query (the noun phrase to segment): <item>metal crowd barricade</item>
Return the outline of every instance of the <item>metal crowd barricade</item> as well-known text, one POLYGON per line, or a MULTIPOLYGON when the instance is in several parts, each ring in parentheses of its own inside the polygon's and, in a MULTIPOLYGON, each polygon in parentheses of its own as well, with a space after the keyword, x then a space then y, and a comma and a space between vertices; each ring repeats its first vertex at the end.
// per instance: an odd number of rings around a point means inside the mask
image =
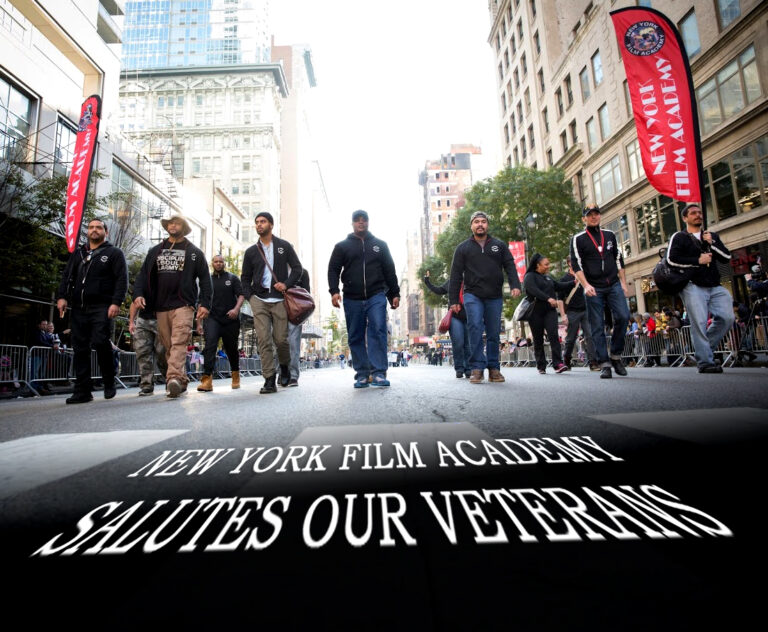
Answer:
POLYGON ((30 382, 29 375, 29 351, 27 347, 15 345, 0 345, 0 396, 5 395, 12 395, 18 393, 23 385, 30 389, 34 395, 39 395, 30 382))
POLYGON ((29 352, 29 366, 28 380, 30 388, 36 396, 46 384, 54 382, 64 382, 68 383, 74 380, 73 359, 73 352, 69 350, 56 350, 50 347, 30 347, 29 352))

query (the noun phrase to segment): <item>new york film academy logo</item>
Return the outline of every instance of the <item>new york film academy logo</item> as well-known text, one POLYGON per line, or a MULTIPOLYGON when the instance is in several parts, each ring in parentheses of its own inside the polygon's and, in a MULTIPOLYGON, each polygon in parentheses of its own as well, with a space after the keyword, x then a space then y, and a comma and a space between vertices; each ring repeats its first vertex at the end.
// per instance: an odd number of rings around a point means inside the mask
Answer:
POLYGON ((642 21, 634 24, 627 29, 624 38, 624 44, 626 49, 632 54, 638 56, 647 56, 655 54, 664 46, 666 37, 662 27, 657 23, 650 21, 642 21))

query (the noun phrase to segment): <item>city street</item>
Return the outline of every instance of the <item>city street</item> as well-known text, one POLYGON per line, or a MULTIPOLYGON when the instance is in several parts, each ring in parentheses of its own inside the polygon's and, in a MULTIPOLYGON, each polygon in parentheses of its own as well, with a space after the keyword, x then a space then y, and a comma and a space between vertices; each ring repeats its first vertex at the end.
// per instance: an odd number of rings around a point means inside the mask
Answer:
POLYGON ((160 395, 139 399, 136 389, 121 390, 115 399, 67 407, 64 395, 2 402, 0 409, 0 516, 6 601, 37 604, 24 612, 28 625, 77 623, 81 629, 132 629, 155 623, 194 629, 233 629, 242 624, 293 629, 679 629, 726 624, 735 630, 760 612, 766 552, 763 504, 768 423, 767 369, 732 369, 721 375, 700 375, 693 369, 629 369, 630 377, 601 380, 586 369, 540 377, 533 368, 505 368, 506 383, 474 385, 454 377, 451 367, 412 366, 390 369, 391 389, 352 389, 353 371, 336 367, 304 372, 297 387, 259 396, 262 378, 246 378, 240 391, 230 391, 228 380, 215 380, 213 394, 191 391, 175 402, 160 395))

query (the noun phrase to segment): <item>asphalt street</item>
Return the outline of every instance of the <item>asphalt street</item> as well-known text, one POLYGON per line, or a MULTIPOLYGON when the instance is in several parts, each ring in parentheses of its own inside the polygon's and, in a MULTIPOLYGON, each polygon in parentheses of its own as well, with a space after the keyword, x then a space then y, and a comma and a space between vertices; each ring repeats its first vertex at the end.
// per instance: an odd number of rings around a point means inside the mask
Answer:
POLYGON ((304 372, 298 387, 260 396, 261 378, 244 378, 242 390, 231 391, 228 380, 215 380, 213 393, 189 392, 177 400, 137 397, 137 389, 119 390, 116 398, 67 407, 64 395, 0 402, 0 523, 6 600, 11 604, 32 598, 38 607, 24 610, 28 625, 75 623, 82 629, 135 629, 154 623, 189 629, 234 629, 246 624, 262 629, 559 629, 665 630, 724 625, 736 630, 761 613, 764 581, 752 577, 768 564, 764 532, 764 456, 768 441, 768 368, 738 368, 719 375, 700 375, 694 369, 630 368, 628 377, 604 380, 585 369, 541 376, 532 368, 503 368, 507 383, 474 385, 454 377, 450 367, 413 366, 390 369, 391 388, 353 389, 353 370, 334 367, 304 372))

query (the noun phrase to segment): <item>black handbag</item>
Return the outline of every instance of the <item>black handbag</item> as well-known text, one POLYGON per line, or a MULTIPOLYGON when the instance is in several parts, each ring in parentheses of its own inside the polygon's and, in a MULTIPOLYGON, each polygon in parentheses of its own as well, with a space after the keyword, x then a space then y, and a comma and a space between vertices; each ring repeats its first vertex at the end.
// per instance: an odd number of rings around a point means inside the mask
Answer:
MULTIPOLYGON (((666 253, 664 255, 654 268, 652 274, 655 284, 662 293, 673 296, 679 294, 685 287, 698 269, 698 267, 681 267, 669 265, 666 253)), ((698 244, 695 238, 691 236, 691 238, 698 244)))
POLYGON ((533 314, 535 303, 535 298, 531 300, 526 295, 519 303, 514 312, 513 319, 516 321, 528 321, 533 314))

